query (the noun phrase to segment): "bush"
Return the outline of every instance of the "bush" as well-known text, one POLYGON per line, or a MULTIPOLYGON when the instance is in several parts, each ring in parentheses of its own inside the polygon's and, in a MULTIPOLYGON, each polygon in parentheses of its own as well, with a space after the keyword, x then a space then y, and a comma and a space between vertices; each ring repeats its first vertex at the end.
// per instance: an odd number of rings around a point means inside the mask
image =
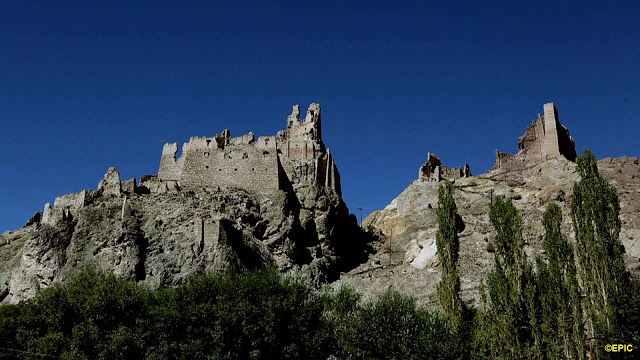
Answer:
POLYGON ((452 330, 438 313, 432 313, 416 307, 415 300, 393 291, 388 291, 379 298, 365 303, 358 307, 341 329, 339 336, 343 357, 347 359, 451 359, 459 357, 460 349, 453 334, 452 330))
POLYGON ((328 300, 317 293, 303 277, 295 275, 283 276, 273 269, 242 274, 206 275, 194 278, 184 285, 157 291, 149 291, 131 281, 87 269, 64 285, 56 285, 39 292, 35 298, 17 305, 0 305, 0 353, 13 358, 18 355, 40 358, 44 355, 66 359, 323 359, 335 352, 336 342, 324 318, 325 304, 332 303, 335 309, 343 308, 338 298, 328 300))
POLYGON ((322 320, 323 304, 307 281, 296 276, 282 276, 273 269, 239 275, 205 276, 195 278, 185 285, 159 292, 158 303, 154 308, 152 316, 155 332, 159 337, 158 342, 149 352, 151 358, 228 359, 327 359, 326 349, 321 346, 328 335, 322 320))
POLYGON ((86 270, 65 285, 56 285, 39 292, 35 298, 21 304, 20 313, 17 319, 17 344, 19 349, 24 349, 29 353, 49 355, 72 359, 130 359, 142 357, 149 338, 144 321, 148 310, 148 292, 138 287, 133 282, 121 279, 113 275, 86 270))

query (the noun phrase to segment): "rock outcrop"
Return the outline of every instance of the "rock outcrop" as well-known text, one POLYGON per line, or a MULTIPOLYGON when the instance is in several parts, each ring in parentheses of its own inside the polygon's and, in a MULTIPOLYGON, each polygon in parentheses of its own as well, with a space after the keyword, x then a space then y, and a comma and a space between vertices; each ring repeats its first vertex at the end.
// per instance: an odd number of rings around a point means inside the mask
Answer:
MULTIPOLYGON (((542 253, 542 215, 548 203, 554 201, 560 204, 564 214, 563 230, 570 240, 575 241, 571 222, 570 207, 573 185, 579 179, 575 162, 575 144, 565 128, 560 129, 555 108, 552 104, 546 104, 544 117, 534 122, 519 141, 521 150, 508 168, 501 165, 488 172, 474 177, 454 176, 455 198, 460 217, 460 270, 463 299, 478 300, 480 283, 485 280, 493 265, 493 228, 489 219, 489 210, 493 197, 502 196, 511 198, 523 217, 527 254, 532 257, 542 253), (562 133, 542 152, 538 151, 549 133, 549 126, 544 124, 550 118, 556 126, 554 131, 562 133), (540 136, 540 126, 545 129, 540 136)), ((375 211, 363 222, 363 226, 381 237, 374 245, 376 250, 369 260, 341 277, 341 282, 352 285, 370 295, 379 294, 391 287, 417 296, 420 302, 429 303, 430 297, 440 279, 440 270, 435 244, 437 228, 438 181, 445 177, 437 169, 441 164, 435 155, 430 157, 420 170, 421 178, 413 182, 383 210, 375 211)), ((626 263, 631 270, 640 273, 640 161, 636 158, 603 159, 598 162, 599 170, 619 191, 622 224, 621 239, 626 251, 626 263)))
MULTIPOLYGON (((17 302, 32 297, 38 290, 67 279, 86 266, 107 270, 155 288, 181 283, 199 273, 262 268, 272 265, 282 271, 298 270, 308 274, 318 286, 336 281, 352 285, 369 295, 379 294, 391 287, 415 295, 421 303, 427 303, 440 279, 436 245, 438 193, 441 179, 453 181, 459 214, 460 264, 463 298, 470 301, 478 299, 480 283, 493 267, 493 230, 488 216, 491 203, 497 195, 512 198, 523 217, 527 254, 532 257, 542 252, 542 215, 549 201, 559 202, 564 214, 563 232, 574 241, 569 210, 573 185, 578 179, 575 167, 575 144, 567 129, 558 122, 554 104, 545 104, 545 114, 532 123, 519 141, 519 151, 517 155, 499 154, 495 169, 473 177, 468 165, 456 168, 446 168, 435 155, 429 154, 416 179, 383 210, 373 212, 363 223, 368 232, 362 231, 341 197, 340 178, 333 156, 321 141, 320 106, 313 103, 302 120, 298 105, 287 118, 287 128, 274 136, 255 138, 252 133, 233 139, 228 130, 213 137, 193 138, 183 146, 183 154, 176 159, 177 144, 165 144, 158 174, 122 181, 116 168, 110 168, 98 188, 61 196, 32 217, 23 228, 0 235, 0 302, 17 302)), ((601 159, 598 164, 600 171, 620 192, 622 231, 620 235, 626 250, 627 266, 640 273, 640 161, 636 158, 601 159)))
POLYGON ((175 160, 174 147, 165 145, 159 175, 143 175, 138 185, 135 179, 122 181, 116 168, 109 169, 96 190, 87 190, 57 197, 53 206, 46 204, 44 211, 34 215, 23 228, 0 235, 0 301, 15 303, 31 297, 40 289, 65 280, 85 267, 103 269, 155 288, 182 283, 190 276, 206 272, 237 271, 273 266, 283 271, 296 269, 308 274, 317 286, 336 279, 340 272, 350 269, 362 260, 365 236, 341 197, 337 170, 333 158, 322 142, 320 130, 320 106, 312 103, 305 120, 300 120, 295 113, 289 116, 288 129, 274 138, 273 149, 256 145, 252 135, 232 139, 227 131, 218 137, 192 139, 181 159, 175 160), (224 166, 226 172, 239 168, 249 172, 239 177, 210 176, 210 166, 224 166), (251 176, 263 161, 275 165, 264 169, 270 179, 275 173, 275 187, 251 176), (169 172, 171 161, 183 164, 182 172, 169 172), (261 150, 243 157, 243 151, 261 150), (216 145, 208 144, 208 140, 221 142, 216 145))
MULTIPOLYGON (((570 214, 570 206, 573 184, 579 179, 573 163, 561 157, 544 161, 520 172, 503 173, 494 171, 473 177, 455 179, 455 200, 464 226, 460 233, 460 271, 463 298, 470 301, 478 299, 480 282, 486 278, 493 265, 493 242, 494 232, 488 216, 492 197, 503 196, 511 198, 523 217, 526 251, 532 258, 542 253, 542 216, 547 204, 552 201, 557 202, 563 210, 564 217, 563 230, 571 241, 575 241, 570 214)), ((379 294, 391 287, 414 295, 423 303, 430 303, 430 297, 440 279, 440 269, 435 246, 437 228, 438 182, 415 181, 382 210, 374 211, 362 225, 381 236, 374 246, 376 250, 369 260, 341 277, 340 282, 352 285, 369 295, 379 294)), ((598 161, 599 171, 618 189, 621 203, 622 230, 620 236, 626 251, 626 263, 631 270, 640 273, 640 166, 638 158, 609 158, 598 161)))

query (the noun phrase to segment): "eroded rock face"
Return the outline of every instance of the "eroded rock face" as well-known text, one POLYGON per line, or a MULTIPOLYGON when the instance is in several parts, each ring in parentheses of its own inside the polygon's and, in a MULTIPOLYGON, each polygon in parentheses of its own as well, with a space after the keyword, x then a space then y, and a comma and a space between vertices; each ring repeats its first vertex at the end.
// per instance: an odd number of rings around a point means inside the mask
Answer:
POLYGON ((30 232, 22 248, 29 250, 21 253, 20 260, 15 262, 17 266, 11 267, 8 284, 8 294, 11 299, 14 294, 19 294, 18 299, 24 299, 34 296, 37 291, 53 284, 59 277, 59 270, 65 265, 67 258, 66 252, 75 224, 70 220, 62 220, 53 226, 43 222, 38 232, 30 232))
POLYGON ((48 206, 23 228, 0 235, 0 293, 4 294, 3 301, 15 303, 31 297, 39 290, 59 281, 64 281, 86 266, 107 270, 155 288, 182 283, 190 276, 206 272, 252 269, 274 266, 283 271, 297 269, 309 275, 317 285, 336 279, 340 271, 346 271, 361 255, 363 234, 341 198, 333 189, 303 182, 288 191, 277 191, 268 196, 258 196, 240 189, 206 189, 185 191, 148 176, 140 184, 153 185, 152 189, 135 186, 128 180, 126 193, 122 190, 117 170, 111 168, 97 190, 62 196, 55 207, 48 206))
MULTIPOLYGON (((475 177, 456 179, 454 183, 456 204, 462 219, 460 229, 460 273, 463 299, 478 300, 480 282, 486 278, 494 263, 492 249, 494 234, 488 215, 491 199, 501 195, 511 198, 523 218, 527 254, 532 258, 542 253, 542 240, 543 236, 542 217, 548 203, 555 200, 563 209, 564 221, 562 227, 565 234, 571 241, 575 241, 570 212, 573 184, 579 179, 574 163, 561 157, 539 163, 521 171, 504 172, 495 170, 475 177)), ((380 294, 390 287, 415 295, 423 303, 430 303, 429 298, 440 279, 440 268, 438 260, 430 257, 437 230, 438 183, 417 180, 413 182, 384 209, 373 213, 364 221, 364 226, 381 235, 381 239, 375 244, 376 252, 369 260, 341 277, 340 281, 354 286, 368 295, 380 294)), ((626 261, 630 270, 640 273, 640 169, 640 161, 635 158, 602 159, 598 162, 599 172, 618 188, 621 205, 622 230, 620 236, 626 251, 626 261)))
POLYGON ((18 302, 34 295, 37 290, 65 280, 84 267, 95 267, 144 283, 153 288, 182 283, 189 276, 205 272, 236 271, 274 266, 283 271, 297 269, 308 274, 316 285, 330 281, 363 259, 366 237, 341 198, 340 176, 333 156, 322 140, 320 104, 311 103, 303 120, 297 104, 287 119, 287 128, 272 136, 255 137, 252 132, 239 137, 231 137, 229 129, 212 137, 193 137, 183 145, 181 157, 177 157, 177 143, 166 143, 163 148, 158 175, 143 175, 138 186, 135 178, 122 181, 116 168, 110 167, 96 189, 57 197, 53 206, 46 204, 44 210, 33 216, 22 229, 0 235, 0 301, 18 302))

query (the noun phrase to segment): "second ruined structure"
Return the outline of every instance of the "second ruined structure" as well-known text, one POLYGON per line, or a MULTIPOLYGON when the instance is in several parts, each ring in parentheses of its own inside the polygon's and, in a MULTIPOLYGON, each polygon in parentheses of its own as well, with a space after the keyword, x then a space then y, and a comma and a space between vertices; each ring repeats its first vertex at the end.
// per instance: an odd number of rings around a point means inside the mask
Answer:
POLYGON ((503 153, 496 150, 496 161, 493 169, 509 170, 520 170, 545 160, 560 156, 562 156, 571 161, 575 161, 577 156, 576 152, 574 139, 571 137, 567 128, 559 122, 557 109, 553 103, 546 103, 544 106, 544 115, 538 114, 538 118, 531 123, 524 134, 518 140, 518 154, 503 153))
POLYGON ((273 136, 262 136, 255 139, 253 132, 239 137, 231 137, 229 129, 212 137, 193 137, 182 146, 182 155, 176 159, 178 147, 177 143, 168 143, 164 145, 157 178, 167 186, 190 189, 204 187, 234 187, 261 194, 268 194, 302 182, 313 183, 331 188, 341 195, 340 175, 330 151, 323 143, 321 133, 321 106, 313 102, 308 108, 305 118, 301 120, 299 106, 295 105, 287 120, 287 129, 273 136))
POLYGON ((436 154, 428 153, 427 155, 427 159, 423 165, 419 168, 419 179, 422 180, 438 182, 444 180, 453 180, 457 178, 462 178, 471 177, 472 175, 470 167, 467 163, 460 167, 451 168, 443 166, 436 154))

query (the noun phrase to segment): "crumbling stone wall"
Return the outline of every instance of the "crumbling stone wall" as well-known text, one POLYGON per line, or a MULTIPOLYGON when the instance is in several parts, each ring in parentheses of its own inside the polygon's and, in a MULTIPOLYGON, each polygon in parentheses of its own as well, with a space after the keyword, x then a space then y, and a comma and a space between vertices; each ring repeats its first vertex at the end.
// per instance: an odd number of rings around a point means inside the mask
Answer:
POLYGON ((77 209, 82 207, 86 204, 87 200, 87 190, 85 190, 76 193, 72 193, 56 197, 54 203, 54 207, 59 208, 68 208, 77 209))
POLYGON ((183 145, 181 157, 177 158, 177 143, 164 144, 158 175, 158 180, 172 186, 188 188, 215 187, 235 187, 262 194, 267 194, 300 182, 314 182, 331 188, 341 195, 340 177, 336 164, 330 153, 325 147, 321 137, 321 109, 319 104, 312 103, 307 111, 305 119, 301 120, 299 106, 293 106, 292 112, 287 118, 287 129, 281 131, 275 136, 263 136, 256 140, 253 133, 231 139, 229 129, 213 137, 192 137, 189 142, 183 145))
POLYGON ((299 118, 299 106, 295 105, 287 120, 287 129, 278 133, 277 138, 281 162, 287 178, 294 184, 304 182, 315 182, 320 185, 331 188, 341 195, 340 175, 330 150, 326 149, 321 137, 321 108, 319 104, 313 103, 308 108, 304 121, 299 118))
POLYGON ((160 180, 168 182, 175 181, 183 188, 214 187, 236 187, 259 193, 268 193, 281 188, 277 151, 277 144, 274 136, 266 137, 261 137, 256 141, 253 133, 231 139, 230 130, 224 130, 222 134, 211 137, 193 137, 183 145, 181 157, 176 158, 177 148, 177 143, 165 144, 158 174, 160 180))
POLYGON ((518 140, 518 154, 512 154, 504 153, 496 150, 496 162, 493 169, 512 170, 523 169, 545 160, 560 156, 564 157, 571 161, 575 161, 576 157, 575 140, 571 137, 567 128, 559 122, 557 109, 553 103, 546 103, 543 108, 544 110, 544 115, 538 114, 538 118, 531 123, 522 136, 518 140))
POLYGON ((123 192, 129 194, 133 194, 135 191, 137 187, 136 180, 136 178, 130 178, 132 179, 125 180, 121 182, 121 187, 123 192))
MULTIPOLYGON (((163 179, 169 181, 179 181, 182 176, 182 170, 184 166, 184 157, 182 156, 176 159, 176 155, 178 150, 178 146, 175 142, 173 143, 166 143, 163 147, 162 154, 158 176, 163 179)), ((184 145, 183 147, 183 154, 184 152, 184 145)))
POLYGON ((238 187, 261 193, 267 193, 280 189, 278 160, 275 139, 263 138, 256 142, 253 135, 232 139, 227 131, 223 136, 224 141, 218 142, 205 138, 193 138, 184 148, 184 162, 180 186, 187 188, 195 188, 205 186, 238 187))
POLYGON ((444 180, 453 180, 457 178, 462 178, 471 177, 472 175, 470 167, 466 162, 464 166, 451 168, 443 166, 436 154, 428 153, 427 155, 427 159, 424 164, 420 167, 418 180, 421 180, 437 182, 444 180))

